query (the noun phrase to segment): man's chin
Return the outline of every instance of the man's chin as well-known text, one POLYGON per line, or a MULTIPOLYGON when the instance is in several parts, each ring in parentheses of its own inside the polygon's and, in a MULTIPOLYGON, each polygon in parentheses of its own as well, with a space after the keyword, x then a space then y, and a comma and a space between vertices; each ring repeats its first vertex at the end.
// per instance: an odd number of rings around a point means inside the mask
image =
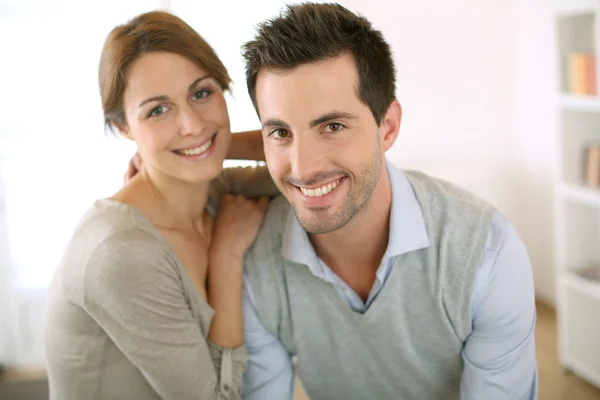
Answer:
POLYGON ((338 222, 334 215, 329 212, 323 212, 323 213, 311 211, 295 209, 296 217, 299 223, 306 232, 310 234, 324 234, 333 232, 346 225, 338 222))

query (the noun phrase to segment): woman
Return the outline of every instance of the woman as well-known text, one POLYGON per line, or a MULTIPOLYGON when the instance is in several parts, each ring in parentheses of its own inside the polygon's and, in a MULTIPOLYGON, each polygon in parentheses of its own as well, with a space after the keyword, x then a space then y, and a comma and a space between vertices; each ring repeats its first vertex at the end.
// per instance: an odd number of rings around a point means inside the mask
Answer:
MULTIPOLYGON (((224 196, 213 225, 215 206, 225 192, 237 191, 251 196, 274 194, 276 190, 266 171, 245 170, 238 176, 235 171, 222 172, 222 164, 230 146, 231 134, 224 92, 231 83, 227 71, 208 44, 190 27, 175 16, 162 12, 151 12, 139 16, 110 33, 102 51, 99 80, 106 125, 135 142, 143 162, 141 169, 122 189, 110 198, 98 200, 79 223, 57 270, 50 290, 46 327, 46 347, 51 399, 241 399, 241 381, 245 366, 241 293, 243 258, 256 235, 267 204, 266 197, 254 202, 241 197, 224 196)), ((239 153, 244 146, 237 142, 230 151, 239 153)))

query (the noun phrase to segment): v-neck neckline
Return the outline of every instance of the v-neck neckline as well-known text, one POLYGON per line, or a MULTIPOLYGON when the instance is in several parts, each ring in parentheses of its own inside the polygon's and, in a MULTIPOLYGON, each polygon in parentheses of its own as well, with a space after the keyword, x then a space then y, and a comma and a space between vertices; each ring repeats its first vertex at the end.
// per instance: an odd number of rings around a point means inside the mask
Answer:
POLYGON ((307 265, 296 265, 291 267, 297 267, 301 266, 307 268, 307 272, 316 279, 322 280, 327 286, 328 290, 325 291, 327 294, 337 306, 352 314, 352 319, 363 322, 372 322, 380 313, 389 295, 391 284, 390 280, 394 279, 394 275, 398 273, 396 270, 402 263, 407 254, 402 254, 392 258, 389 273, 378 293, 363 313, 355 311, 347 301, 343 299, 336 289, 333 283, 324 280, 318 277, 313 275, 310 269, 307 265))

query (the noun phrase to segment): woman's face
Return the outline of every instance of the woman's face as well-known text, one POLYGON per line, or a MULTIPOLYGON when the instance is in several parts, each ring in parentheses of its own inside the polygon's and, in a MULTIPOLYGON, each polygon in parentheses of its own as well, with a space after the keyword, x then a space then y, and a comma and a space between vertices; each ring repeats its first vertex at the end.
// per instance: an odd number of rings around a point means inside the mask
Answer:
POLYGON ((145 168, 152 172, 163 174, 184 182, 197 183, 208 181, 214 178, 221 172, 223 163, 231 138, 229 117, 223 91, 215 79, 195 64, 186 58, 177 54, 164 52, 151 52, 143 55, 131 64, 127 74, 123 102, 127 125, 120 130, 123 134, 136 142, 139 153, 144 161, 145 168))

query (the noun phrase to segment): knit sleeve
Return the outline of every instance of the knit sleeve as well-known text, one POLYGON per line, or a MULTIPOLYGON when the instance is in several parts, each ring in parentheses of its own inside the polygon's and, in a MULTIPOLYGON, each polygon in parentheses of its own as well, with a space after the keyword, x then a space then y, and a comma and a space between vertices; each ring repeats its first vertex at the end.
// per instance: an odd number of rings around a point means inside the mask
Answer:
POLYGON ((216 389, 221 395, 223 399, 242 399, 242 378, 245 372, 248 358, 246 347, 243 345, 232 349, 219 346, 209 341, 208 343, 210 352, 218 377, 220 386, 216 389))
POLYGON ((241 381, 243 370, 241 363, 232 362, 224 366, 211 348, 200 327, 199 321, 195 318, 185 293, 181 276, 168 246, 151 234, 141 229, 130 229, 113 234, 95 249, 87 264, 84 279, 83 306, 89 314, 102 328, 121 351, 141 372, 156 392, 165 400, 206 399, 239 399, 240 388, 233 385, 241 381), (218 381, 223 376, 231 376, 228 390, 218 381), (213 360, 218 361, 220 365, 213 364, 213 360))

